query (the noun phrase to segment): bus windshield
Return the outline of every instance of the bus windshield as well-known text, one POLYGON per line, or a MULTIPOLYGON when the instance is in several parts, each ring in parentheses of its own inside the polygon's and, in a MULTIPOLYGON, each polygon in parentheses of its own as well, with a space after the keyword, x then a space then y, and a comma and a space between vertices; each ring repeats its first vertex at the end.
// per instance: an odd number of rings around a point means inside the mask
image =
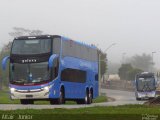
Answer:
POLYGON ((12 54, 16 54, 21 55, 21 54, 25 55, 30 54, 38 54, 47 53, 51 51, 51 39, 33 39, 31 40, 14 40, 12 47, 12 51, 11 52, 12 54))
POLYGON ((10 81, 11 83, 22 84, 35 83, 39 83, 49 81, 51 79, 50 70, 48 67, 48 62, 41 62, 43 63, 39 63, 25 64, 11 63, 10 66, 10 81))
POLYGON ((155 84, 155 79, 156 78, 152 77, 147 78, 149 77, 146 78, 142 77, 144 78, 141 77, 137 79, 137 89, 138 91, 147 92, 152 91, 156 89, 155 84))

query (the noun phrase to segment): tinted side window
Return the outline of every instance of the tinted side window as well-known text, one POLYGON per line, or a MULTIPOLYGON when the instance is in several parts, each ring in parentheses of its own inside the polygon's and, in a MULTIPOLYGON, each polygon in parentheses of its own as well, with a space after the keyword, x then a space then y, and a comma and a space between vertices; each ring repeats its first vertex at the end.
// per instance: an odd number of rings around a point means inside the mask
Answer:
POLYGON ((86 72, 84 71, 75 69, 67 68, 68 69, 64 69, 61 74, 61 77, 62 81, 75 82, 83 83, 86 82, 86 72))
POLYGON ((67 41, 63 41, 62 50, 63 48, 63 54, 62 52, 63 57, 66 56, 74 57, 90 61, 96 61, 98 60, 97 51, 98 50, 87 47, 83 45, 81 45, 71 40, 67 41))
POLYGON ((71 40, 67 41, 63 41, 63 56, 77 57, 77 51, 76 48, 77 50, 77 46, 76 42, 75 42, 71 40))

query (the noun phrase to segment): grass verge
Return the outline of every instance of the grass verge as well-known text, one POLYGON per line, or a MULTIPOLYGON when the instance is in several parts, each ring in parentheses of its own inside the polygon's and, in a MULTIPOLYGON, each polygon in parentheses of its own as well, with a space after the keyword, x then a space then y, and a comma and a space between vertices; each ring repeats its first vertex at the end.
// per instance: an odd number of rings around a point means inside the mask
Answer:
MULTIPOLYGON (((21 110, 0 111, 0 114, 3 118, 3 115, 14 115, 14 119, 18 119, 19 116, 26 115, 29 117, 33 116, 32 117, 33 120, 48 119, 48 120, 52 119, 57 120, 141 120, 145 117, 149 119, 146 120, 158 120, 160 119, 160 108, 158 107, 152 106, 152 107, 144 105, 124 105, 126 106, 108 107, 92 107, 88 108, 70 109, 51 109, 35 110, 31 109, 21 110), (151 118, 152 116, 152 119, 151 118)), ((147 119, 143 119, 145 120, 147 119)))

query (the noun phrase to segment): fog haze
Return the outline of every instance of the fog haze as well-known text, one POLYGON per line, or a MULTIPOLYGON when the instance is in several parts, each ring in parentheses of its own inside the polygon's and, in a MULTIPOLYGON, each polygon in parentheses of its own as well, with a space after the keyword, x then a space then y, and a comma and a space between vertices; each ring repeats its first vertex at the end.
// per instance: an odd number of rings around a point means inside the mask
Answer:
POLYGON ((47 34, 54 34, 63 35, 70 38, 88 43, 98 45, 98 47, 104 50, 113 43, 118 43, 112 47, 107 51, 109 60, 115 62, 122 62, 122 54, 126 53, 125 57, 129 57, 134 55, 143 53, 150 54, 154 51, 158 52, 154 56, 154 60, 156 63, 156 67, 160 69, 160 18, 160 0, 0 0, 0 37, 1 47, 9 41, 12 41, 13 38, 10 37, 8 33, 11 32, 13 27, 22 27, 28 29, 39 29, 43 31, 47 34))

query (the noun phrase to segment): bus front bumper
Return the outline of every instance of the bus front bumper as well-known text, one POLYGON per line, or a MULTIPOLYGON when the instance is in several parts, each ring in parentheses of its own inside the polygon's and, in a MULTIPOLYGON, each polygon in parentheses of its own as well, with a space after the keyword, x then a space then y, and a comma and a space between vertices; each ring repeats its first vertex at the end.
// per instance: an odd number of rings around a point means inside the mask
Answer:
POLYGON ((45 87, 47 88, 42 89, 38 89, 26 90, 18 90, 14 88, 10 88, 10 93, 11 99, 45 99, 49 98, 49 88, 45 87))
POLYGON ((152 98, 156 97, 156 93, 154 92, 147 92, 143 93, 139 92, 138 94, 138 98, 145 98, 143 99, 148 98, 152 98))

